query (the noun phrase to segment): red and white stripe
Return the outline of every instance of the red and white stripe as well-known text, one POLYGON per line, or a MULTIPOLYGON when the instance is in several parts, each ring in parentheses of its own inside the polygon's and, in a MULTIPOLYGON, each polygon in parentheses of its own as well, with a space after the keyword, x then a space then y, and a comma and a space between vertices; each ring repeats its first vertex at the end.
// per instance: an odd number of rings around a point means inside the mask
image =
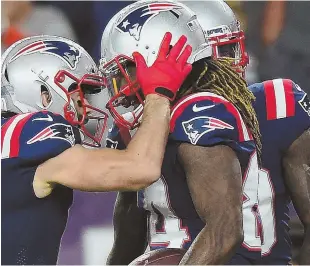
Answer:
POLYGON ((235 117, 239 134, 239 141, 248 141, 253 139, 253 138, 243 120, 239 112, 233 104, 222 97, 213 93, 207 92, 201 92, 190 95, 186 97, 176 104, 172 110, 171 116, 170 127, 170 132, 173 132, 175 125, 176 121, 186 108, 188 106, 193 103, 198 102, 204 100, 209 100, 215 103, 222 103, 231 114, 235 117))
POLYGON ((1 152, 2 150, 1 159, 16 157, 18 156, 20 147, 19 138, 21 134, 23 128, 26 123, 33 114, 34 113, 27 113, 23 114, 20 114, 13 117, 8 120, 1 128, 1 152))
POLYGON ((265 91, 266 104, 267 118, 268 120, 272 120, 290 117, 295 115, 295 100, 293 90, 293 82, 288 79, 276 79, 263 82, 264 87, 265 91))
POLYGON ((39 42, 32 43, 28 45, 16 53, 10 60, 11 63, 13 61, 22 55, 25 55, 33 53, 38 50, 45 48, 46 48, 46 45, 41 41, 37 41, 39 42))

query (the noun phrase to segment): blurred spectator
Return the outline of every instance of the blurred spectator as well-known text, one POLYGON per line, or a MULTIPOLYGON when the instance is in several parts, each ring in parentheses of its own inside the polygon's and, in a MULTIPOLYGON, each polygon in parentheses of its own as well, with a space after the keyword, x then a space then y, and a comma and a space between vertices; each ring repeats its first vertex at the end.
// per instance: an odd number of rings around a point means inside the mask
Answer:
POLYGON ((249 48, 259 60, 258 71, 261 80, 271 79, 280 77, 293 79, 297 83, 306 91, 310 94, 310 88, 309 84, 310 80, 310 33, 309 29, 310 23, 310 18, 309 14, 310 6, 310 2, 288 1, 277 1, 255 2, 244 2, 244 7, 247 14, 248 21, 247 42, 249 48))
POLYGON ((70 22, 76 34, 77 39, 76 39, 79 44, 93 57, 94 57, 93 53, 94 47, 99 35, 101 35, 100 31, 97 24, 95 22, 93 11, 93 7, 96 2, 92 1, 37 1, 37 3, 43 6, 51 5, 62 10, 70 22))
POLYGON ((75 35, 69 22, 62 12, 57 8, 50 6, 38 6, 35 2, 29 1, 1 1, 1 32, 2 52, 12 44, 21 39, 28 36, 45 34, 50 35, 56 35, 75 40, 75 35))

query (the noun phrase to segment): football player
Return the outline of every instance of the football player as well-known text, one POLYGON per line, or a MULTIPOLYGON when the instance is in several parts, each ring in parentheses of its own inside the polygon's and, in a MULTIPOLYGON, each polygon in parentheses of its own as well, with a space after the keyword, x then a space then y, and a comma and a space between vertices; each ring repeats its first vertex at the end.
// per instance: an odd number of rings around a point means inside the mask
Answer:
MULTIPOLYGON (((310 104, 308 96, 296 83, 288 79, 276 79, 254 84, 248 87, 256 97, 253 105, 258 117, 262 139, 262 166, 260 170, 258 207, 250 211, 243 212, 244 239, 243 246, 232 260, 231 264, 252 264, 288 264, 291 260, 291 241, 289 235, 289 206, 291 199, 304 226, 305 232, 304 243, 300 253, 300 264, 310 264, 310 174, 309 170, 310 164, 310 104), (250 242, 250 235, 258 232, 257 238, 250 242), (259 215, 259 220, 254 216, 259 215)), ((218 58, 224 57, 231 58, 235 69, 240 73, 244 73, 244 62, 248 62, 244 42, 244 36, 235 15, 229 6, 221 0, 207 2, 203 1, 187 1, 186 3, 197 15, 199 21, 206 33, 208 40, 213 47, 213 55, 218 58)), ((244 204, 248 204, 252 197, 244 199, 244 204)), ((245 179, 244 187, 248 186, 245 179)))
MULTIPOLYGON (((249 87, 256 97, 254 107, 257 113, 261 131, 263 144, 262 155, 262 167, 260 171, 259 193, 257 198, 251 193, 252 185, 247 178, 243 180, 244 189, 243 218, 244 242, 230 262, 232 264, 288 264, 291 259, 291 243, 288 230, 290 194, 293 200, 294 205, 304 225, 305 233, 304 243, 300 253, 300 264, 309 264, 310 255, 310 238, 309 234, 310 220, 309 180, 309 165, 310 139, 309 128, 310 124, 309 99, 305 93, 291 80, 278 79, 255 84, 249 87)), ((231 58, 235 69, 243 75, 248 60, 244 45, 244 35, 233 12, 224 1, 189 1, 185 3, 198 15, 198 20, 205 30, 208 40, 213 48, 214 58, 222 57, 231 58)), ((125 212, 130 205, 129 195, 124 194, 119 196, 119 201, 115 213, 115 221, 121 223, 121 212, 125 212)), ((170 243, 174 241, 175 236, 171 235, 170 243)), ((142 212, 136 208, 135 212, 142 212)), ((141 233, 141 239, 145 236, 141 233)), ((168 247, 179 247, 173 245, 168 247)), ((141 218, 141 223, 145 222, 141 218)))
MULTIPOLYGON (((103 71, 110 74, 110 84, 109 89, 111 96, 108 106, 117 124, 132 128, 136 127, 141 115, 139 85, 135 80, 135 67, 130 56, 136 48, 146 58, 147 65, 152 63, 165 30, 170 30, 175 38, 182 34, 186 35, 193 48, 193 53, 189 60, 193 65, 193 70, 180 88, 171 114, 170 133, 162 168, 161 178, 156 182, 136 195, 131 193, 120 193, 117 200, 114 218, 115 234, 115 244, 108 260, 108 264, 127 264, 144 251, 146 246, 147 217, 149 213, 149 231, 148 244, 151 249, 167 247, 191 248, 181 263, 192 264, 221 264, 228 261, 243 241, 242 218, 242 176, 246 177, 253 185, 251 192, 255 194, 258 190, 258 166, 254 138, 259 152, 261 146, 257 119, 250 101, 255 98, 247 89, 245 81, 230 67, 230 62, 223 60, 214 61, 211 57, 212 49, 206 42, 205 36, 193 12, 180 3, 169 1, 149 1, 137 1, 123 9, 112 18, 104 31, 102 42, 103 71), (139 209, 136 205, 138 200, 139 209)), ((119 141, 110 135, 110 144, 114 147, 121 148, 119 141)), ((120 135, 124 133, 121 127, 120 135)))
POLYGON ((185 48, 186 37, 182 36, 170 51, 175 57, 167 56, 170 48, 171 34, 167 34, 163 41, 157 57, 152 66, 148 67, 144 64, 143 58, 139 53, 135 53, 138 79, 142 88, 142 94, 145 99, 144 114, 139 130, 125 151, 119 151, 108 149, 86 149, 84 145, 99 147, 105 127, 107 116, 106 112, 92 106, 87 99, 88 95, 98 93, 105 85, 104 78, 98 75, 97 67, 88 53, 76 43, 64 38, 53 36, 37 36, 23 39, 14 44, 3 54, 1 72, 2 76, 1 90, 2 116, 6 116, 1 121, 1 151, 2 222, 2 264, 14 265, 19 264, 56 264, 61 237, 65 228, 69 208, 72 203, 72 188, 88 191, 137 190, 150 184, 158 179, 163 158, 164 150, 169 130, 170 102, 192 67, 186 62, 192 50, 188 44, 185 48), (93 135, 87 127, 90 122, 96 125, 96 131, 93 135), (144 79, 142 75, 157 76, 151 83, 144 79), (167 68, 170 75, 166 76, 167 68), (152 134, 156 130, 156 137, 152 134))

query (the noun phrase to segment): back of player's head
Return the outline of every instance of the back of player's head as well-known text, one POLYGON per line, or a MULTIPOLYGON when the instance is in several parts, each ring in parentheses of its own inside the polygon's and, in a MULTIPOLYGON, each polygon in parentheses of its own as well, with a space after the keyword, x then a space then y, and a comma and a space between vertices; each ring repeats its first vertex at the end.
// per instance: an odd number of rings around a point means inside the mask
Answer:
POLYGON ((106 113, 90 105, 85 95, 99 93, 104 85, 103 79, 98 74, 96 65, 91 57, 81 46, 74 42, 65 38, 54 36, 43 35, 25 38, 15 43, 8 48, 2 56, 1 74, 2 110, 9 112, 20 113, 33 112, 45 110, 61 114, 72 124, 83 128, 90 117, 87 113, 94 112, 100 117, 102 123, 106 119, 106 113))

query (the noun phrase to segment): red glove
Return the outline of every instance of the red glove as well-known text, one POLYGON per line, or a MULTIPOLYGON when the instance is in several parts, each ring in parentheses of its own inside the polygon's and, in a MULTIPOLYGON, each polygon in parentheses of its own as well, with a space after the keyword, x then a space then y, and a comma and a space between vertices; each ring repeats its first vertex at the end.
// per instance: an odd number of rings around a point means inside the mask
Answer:
POLYGON ((183 34, 169 53, 170 44, 172 37, 171 33, 167 32, 164 37, 159 50, 157 58, 151 67, 148 67, 142 55, 134 51, 133 56, 135 60, 137 70, 136 71, 137 79, 145 97, 149 94, 158 94, 167 98, 171 101, 173 101, 178 90, 181 86, 187 76, 191 72, 192 66, 187 61, 192 51, 192 47, 189 45, 186 46, 182 53, 181 52, 187 40, 187 39, 183 34))

